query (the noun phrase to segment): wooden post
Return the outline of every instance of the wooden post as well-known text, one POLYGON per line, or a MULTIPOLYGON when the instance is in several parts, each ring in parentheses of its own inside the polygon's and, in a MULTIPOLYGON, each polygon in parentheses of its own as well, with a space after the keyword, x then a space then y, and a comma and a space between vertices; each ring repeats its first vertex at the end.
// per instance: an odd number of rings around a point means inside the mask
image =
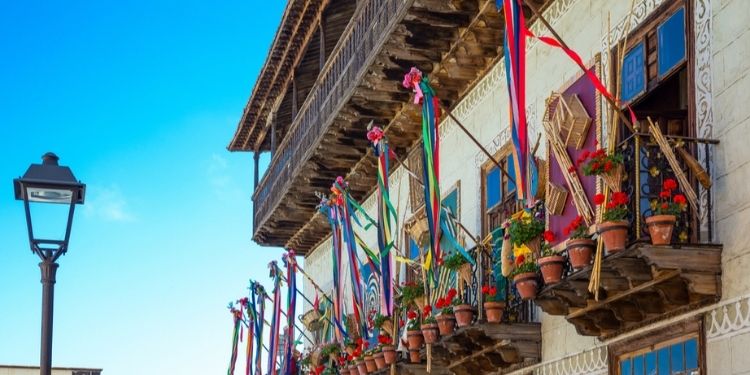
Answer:
POLYGON ((277 114, 272 112, 271 117, 272 115, 271 122, 271 158, 275 155, 277 143, 276 145, 276 128, 277 114))
POLYGON ((254 188, 258 188, 257 187, 259 183, 259 157, 260 153, 259 150, 255 150, 253 155, 254 161, 254 188))
POLYGON ((292 78, 292 123, 296 118, 296 117, 298 109, 297 92, 296 75, 293 75, 292 78))
POLYGON ((326 61, 326 53, 325 34, 324 21, 322 16, 319 20, 318 28, 319 30, 319 71, 322 72, 326 61))

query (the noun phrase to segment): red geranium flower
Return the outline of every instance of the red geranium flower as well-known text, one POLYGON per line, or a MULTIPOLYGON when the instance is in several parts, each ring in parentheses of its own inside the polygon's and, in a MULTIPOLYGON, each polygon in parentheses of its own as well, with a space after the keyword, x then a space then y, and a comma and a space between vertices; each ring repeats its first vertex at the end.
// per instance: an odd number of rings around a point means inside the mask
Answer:
POLYGON ((605 202, 605 198, 603 194, 599 193, 594 196, 594 202, 596 205, 600 205, 605 202))
POLYGON ((457 294, 457 292, 455 288, 452 288, 448 290, 447 295, 448 297, 452 298, 456 296, 457 294))
POLYGON ((568 168, 568 172, 571 173, 577 172, 576 171, 576 170, 575 166, 572 166, 572 165, 568 168))
POLYGON ((524 255, 519 255, 516 259, 516 265, 520 265, 524 263, 525 257, 524 255))
POLYGON ((661 206, 661 208, 665 210, 668 209, 669 205, 666 203, 662 203, 661 206))
POLYGON ((671 191, 676 189, 678 185, 677 186, 677 182, 674 179, 670 178, 669 179, 665 179, 663 183, 663 189, 666 190, 671 191))
POLYGON ((549 243, 554 241, 555 240, 555 236, 553 232, 548 230, 543 233, 543 237, 545 241, 549 243))
POLYGON ((411 310, 407 313, 408 320, 409 319, 415 319, 417 317, 417 313, 415 311, 411 310))
POLYGON ((682 205, 685 205, 687 202, 685 196, 681 194, 676 194, 673 199, 674 203, 682 205))
POLYGON ((423 316, 427 316, 431 314, 432 310, 432 306, 428 305, 426 305, 423 310, 423 316))
POLYGON ((482 293, 487 294, 489 291, 489 287, 490 286, 486 285, 482 287, 482 293))
POLYGON ((665 191, 660 192, 660 198, 667 199, 671 197, 671 191, 667 190, 663 190, 665 191))

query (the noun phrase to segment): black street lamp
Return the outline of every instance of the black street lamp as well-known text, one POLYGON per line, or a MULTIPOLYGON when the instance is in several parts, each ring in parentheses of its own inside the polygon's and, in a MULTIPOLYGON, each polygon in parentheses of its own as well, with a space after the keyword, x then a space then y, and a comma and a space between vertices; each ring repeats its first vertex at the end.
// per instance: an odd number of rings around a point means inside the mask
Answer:
POLYGON ((14 179, 15 199, 24 201, 29 240, 32 252, 40 257, 41 281, 43 286, 40 375, 51 375, 51 362, 54 288, 57 266, 56 260, 67 251, 75 205, 84 203, 85 185, 76 180, 70 168, 58 165, 59 158, 54 153, 46 153, 42 158, 42 164, 32 164, 22 178, 14 179), (30 204, 54 204, 69 205, 66 229, 63 240, 37 238, 34 234, 30 204))

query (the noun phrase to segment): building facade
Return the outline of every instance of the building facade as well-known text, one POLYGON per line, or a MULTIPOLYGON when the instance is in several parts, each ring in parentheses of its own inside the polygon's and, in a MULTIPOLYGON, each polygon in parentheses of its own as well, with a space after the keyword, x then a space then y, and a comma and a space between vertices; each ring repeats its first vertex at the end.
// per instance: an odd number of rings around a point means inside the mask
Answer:
MULTIPOLYGON (((744 178, 750 176, 750 155, 743 136, 750 128, 750 23, 750 2, 737 0, 571 0, 529 1, 612 92, 630 104, 638 118, 635 132, 621 131, 616 138, 629 172, 623 183, 639 213, 631 219, 629 256, 603 258, 602 298, 597 301, 585 290, 592 270, 568 271, 562 284, 542 287, 525 320, 539 331, 531 351, 515 346, 519 360, 475 360, 477 367, 437 361, 451 373, 618 374, 671 373, 750 374, 750 278, 744 267, 750 264, 750 248, 740 235, 750 226, 750 192, 744 178), (695 206, 688 209, 681 227, 676 228, 674 244, 663 248, 638 247, 646 232, 642 217, 653 200, 654 184, 673 174, 682 168, 696 194, 695 206), (673 144, 683 148, 701 168, 691 169, 682 158, 679 168, 672 168, 649 136, 647 118, 651 118, 673 144), (701 169, 709 176, 707 184, 698 175, 701 169)), ((347 1, 290 1, 276 39, 229 149, 237 151, 272 152, 271 164, 262 179, 256 167, 253 239, 261 245, 290 247, 305 256, 304 267, 324 292, 341 283, 348 297, 349 279, 332 280, 330 229, 317 209, 317 192, 325 193, 336 176, 344 176, 369 216, 376 216, 375 161, 365 137, 369 121, 383 127, 395 153, 405 161, 390 170, 390 195, 399 220, 394 236, 407 259, 412 242, 409 231, 421 216, 420 188, 405 168, 419 169, 420 130, 419 108, 411 102, 411 93, 400 86, 403 74, 415 65, 431 78, 438 97, 455 118, 444 116, 439 126, 442 195, 464 228, 457 237, 468 248, 474 247, 516 207, 512 185, 461 128, 465 128, 499 163, 508 163, 510 146, 509 109, 502 46, 504 20, 492 1, 373 0, 347 1)), ((530 139, 539 143, 535 156, 548 166, 542 172, 547 190, 547 226, 562 238, 562 225, 577 210, 569 196, 556 213, 550 213, 549 190, 566 183, 543 123, 551 119, 550 103, 559 95, 579 98, 591 122, 585 144, 608 144, 607 125, 615 118, 603 95, 564 52, 529 37, 526 49, 527 90, 526 107, 530 139)), ((525 7, 530 30, 536 35, 550 35, 550 31, 525 7)), ((377 248, 377 233, 357 228, 358 234, 369 248, 377 248)), ((377 283, 365 280, 370 308, 377 308, 377 283)), ((602 191, 601 181, 582 179, 587 196, 602 191)), ((526 340, 508 329, 507 340, 526 340)), ((315 287, 306 279, 303 290, 314 293, 315 287)), ((403 280, 409 272, 402 263, 398 275, 403 280)), ((567 148, 575 157, 576 147, 567 148)))

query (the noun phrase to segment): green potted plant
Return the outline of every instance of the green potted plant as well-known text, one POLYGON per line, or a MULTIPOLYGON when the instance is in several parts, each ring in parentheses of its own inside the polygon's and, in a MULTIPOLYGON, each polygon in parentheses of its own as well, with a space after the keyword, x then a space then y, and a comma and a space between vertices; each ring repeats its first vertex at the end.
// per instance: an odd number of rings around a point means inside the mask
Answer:
POLYGON ((401 303, 405 308, 413 304, 417 306, 420 309, 422 309, 424 305, 424 299, 425 293, 424 286, 420 280, 414 282, 409 282, 402 284, 401 289, 401 303))
POLYGON ((485 310, 486 319, 490 323, 501 323, 503 313, 505 306, 505 302, 500 294, 498 294, 497 287, 486 285, 482 287, 482 292, 484 296, 484 301, 483 306, 485 310))
POLYGON ((430 344, 436 343, 439 337, 439 332, 436 318, 432 314, 432 306, 426 305, 423 310, 423 320, 421 325, 421 329, 422 333, 425 343, 430 344))
POLYGON ((380 332, 388 335, 392 335, 393 325, 392 321, 390 316, 386 316, 379 313, 377 313, 374 318, 373 323, 374 327, 380 330, 380 332))
POLYGON ((624 159, 621 153, 617 153, 607 154, 604 149, 598 149, 592 153, 585 149, 577 160, 578 165, 583 164, 582 170, 585 176, 600 176, 606 185, 613 191, 619 191, 622 177, 622 167, 624 159))
MULTIPOLYGON (((628 206, 629 198, 627 194, 622 192, 613 192, 609 201, 604 207, 603 222, 598 225, 598 231, 608 253, 615 253, 624 250, 627 240, 628 224, 627 220, 628 214, 628 206)), ((604 205, 605 199, 604 194, 597 194, 594 198, 595 203, 600 206, 604 205)))
POLYGON ((440 335, 451 335, 455 329, 456 321, 454 314, 454 303, 459 302, 455 299, 457 292, 454 288, 450 288, 444 297, 438 299, 435 306, 440 309, 440 313, 436 318, 440 335))
POLYGON ((547 230, 543 234, 544 241, 542 245, 541 254, 537 262, 542 274, 544 282, 548 285, 560 282, 562 277, 563 267, 565 263, 565 258, 554 251, 551 246, 551 243, 555 241, 555 234, 551 231, 547 230))
POLYGON ((595 248, 595 244, 588 232, 588 228, 585 224, 581 215, 579 215, 568 224, 562 233, 569 237, 566 243, 566 249, 571 266, 576 270, 588 266, 591 262, 593 252, 595 248))
POLYGON ((373 356, 376 366, 377 370, 380 370, 386 367, 386 364, 383 351, 384 341, 390 344, 390 337, 382 334, 378 336, 378 345, 375 347, 373 356))
POLYGON ((424 341, 423 335, 421 329, 419 319, 419 315, 415 310, 410 310, 407 314, 408 321, 407 326, 407 341, 412 363, 418 363, 421 361, 419 351, 424 341))
POLYGON ((532 299, 536 297, 537 289, 537 275, 538 265, 534 262, 531 252, 518 254, 515 259, 515 267, 510 276, 511 276, 519 294, 523 300, 532 299))
POLYGON ((366 366, 367 371, 368 373, 373 372, 375 372, 377 369, 374 357, 374 350, 368 350, 364 352, 364 358, 366 366))
POLYGON ((392 338, 386 335, 379 335, 378 340, 381 346, 381 351, 386 364, 390 365, 396 362, 397 358, 397 354, 394 345, 393 347, 393 342, 392 338))
POLYGON ((470 284, 472 279, 472 269, 471 265, 466 257, 458 252, 456 252, 444 259, 442 263, 442 267, 450 270, 456 272, 460 280, 470 284))
POLYGON ((658 201, 652 203, 653 209, 653 214, 645 219, 646 224, 648 228, 652 244, 655 245, 669 245, 671 242, 673 230, 676 223, 677 217, 686 207, 687 202, 685 196, 681 194, 672 194, 679 187, 675 180, 670 178, 663 181, 663 189, 660 193, 658 201))
POLYGON ((545 229, 545 225, 542 212, 534 210, 525 210, 513 215, 507 224, 507 233, 514 248, 520 248, 525 247, 529 249, 533 254, 538 255, 540 250, 541 242, 540 237, 545 229))

